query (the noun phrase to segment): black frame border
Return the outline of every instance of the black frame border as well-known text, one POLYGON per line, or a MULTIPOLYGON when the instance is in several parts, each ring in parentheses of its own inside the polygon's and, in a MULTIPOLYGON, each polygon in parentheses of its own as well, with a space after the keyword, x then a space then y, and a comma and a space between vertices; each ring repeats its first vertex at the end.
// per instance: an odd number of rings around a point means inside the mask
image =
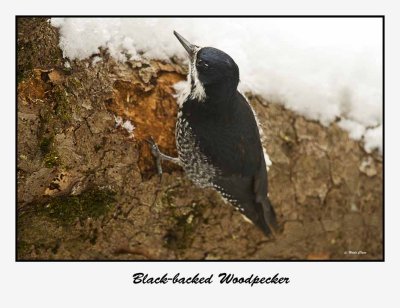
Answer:
POLYGON ((385 15, 15 15, 15 116, 15 209, 15 262, 206 262, 277 262, 374 262, 385 262, 385 15), (18 86, 17 73, 18 55, 17 51, 18 29, 18 18, 35 18, 33 17, 54 18, 60 17, 65 18, 380 18, 382 21, 382 104, 383 128, 382 132, 383 136, 382 153, 382 202, 382 259, 370 260, 358 260, 354 259, 348 260, 339 259, 321 260, 272 260, 268 259, 264 260, 127 260, 123 259, 119 260, 109 260, 105 259, 93 260, 54 260, 42 259, 22 260, 18 259, 17 250, 18 218, 17 208, 18 192, 17 174, 18 136, 18 86))

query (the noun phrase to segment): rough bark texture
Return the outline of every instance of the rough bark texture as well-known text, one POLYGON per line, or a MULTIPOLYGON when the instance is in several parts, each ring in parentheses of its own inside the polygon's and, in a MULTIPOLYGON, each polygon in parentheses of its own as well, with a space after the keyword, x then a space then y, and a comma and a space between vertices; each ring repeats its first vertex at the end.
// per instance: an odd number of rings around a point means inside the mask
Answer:
POLYGON ((260 230, 248 223, 213 191, 197 188, 187 179, 180 168, 166 163, 161 181, 157 175, 153 159, 144 140, 152 135, 165 153, 176 156, 174 132, 177 109, 172 84, 185 78, 185 68, 173 59, 171 63, 152 61, 117 63, 102 50, 102 61, 93 64, 92 59, 71 62, 71 68, 65 68, 62 53, 58 46, 58 32, 44 19, 19 18, 18 23, 18 143, 17 258, 21 260, 40 259, 248 259, 382 259, 382 161, 378 153, 367 154, 359 143, 352 140, 334 124, 326 127, 297 115, 278 104, 248 95, 265 132, 264 144, 273 163, 269 171, 270 195, 283 230, 276 238, 266 238, 260 230), (132 135, 116 124, 115 115, 136 125, 132 135), (364 252, 353 255, 347 251, 364 252))

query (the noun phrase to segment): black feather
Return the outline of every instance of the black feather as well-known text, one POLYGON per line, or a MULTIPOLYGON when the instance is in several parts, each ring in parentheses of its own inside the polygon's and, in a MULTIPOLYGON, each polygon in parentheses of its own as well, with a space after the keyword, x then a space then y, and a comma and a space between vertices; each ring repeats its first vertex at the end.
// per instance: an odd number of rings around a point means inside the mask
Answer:
POLYGON ((270 234, 270 227, 277 227, 275 213, 267 196, 268 191, 267 172, 258 127, 252 110, 247 101, 239 92, 235 91, 234 95, 222 102, 210 101, 211 97, 200 103, 194 100, 188 100, 183 104, 182 117, 189 123, 194 135, 199 149, 218 170, 217 175, 213 181, 215 188, 256 225, 262 229, 266 234, 270 234))
POLYGON ((258 126, 251 107, 247 101, 237 90, 239 79, 239 68, 231 57, 222 51, 211 47, 201 48, 191 44, 181 36, 176 34, 179 40, 188 52, 191 63, 191 71, 189 77, 191 88, 191 92, 185 99, 180 108, 176 130, 176 135, 179 158, 188 176, 196 183, 202 186, 212 186, 231 202, 237 209, 267 234, 277 227, 276 216, 273 208, 268 198, 268 190, 267 171, 258 126), (195 95, 199 90, 199 84, 203 91, 201 97, 195 95))

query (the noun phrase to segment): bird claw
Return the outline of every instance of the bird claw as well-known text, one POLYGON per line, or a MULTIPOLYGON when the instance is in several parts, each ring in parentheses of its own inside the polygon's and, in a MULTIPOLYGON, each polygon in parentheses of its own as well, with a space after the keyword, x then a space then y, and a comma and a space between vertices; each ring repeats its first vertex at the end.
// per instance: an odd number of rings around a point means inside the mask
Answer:
POLYGON ((156 161, 157 171, 160 176, 162 175, 162 169, 161 162, 162 158, 161 157, 161 153, 158 147, 158 146, 154 140, 153 137, 149 137, 151 138, 145 140, 150 146, 150 150, 156 161))
POLYGON ((156 158, 161 156, 160 153, 161 153, 158 147, 158 146, 152 137, 148 138, 150 139, 146 139, 146 141, 150 146, 151 151, 152 155, 156 158))

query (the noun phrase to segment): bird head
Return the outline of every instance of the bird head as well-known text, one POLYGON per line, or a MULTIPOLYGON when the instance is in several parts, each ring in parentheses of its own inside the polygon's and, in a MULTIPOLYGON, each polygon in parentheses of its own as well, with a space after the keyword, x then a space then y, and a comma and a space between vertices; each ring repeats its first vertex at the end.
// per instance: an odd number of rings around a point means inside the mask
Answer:
POLYGON ((175 31, 173 32, 188 53, 190 61, 190 71, 192 84, 196 84, 196 81, 200 81, 201 85, 205 88, 207 93, 207 88, 217 85, 233 86, 235 90, 239 82, 239 70, 237 65, 229 55, 218 49, 211 47, 200 47, 192 44, 175 31))

